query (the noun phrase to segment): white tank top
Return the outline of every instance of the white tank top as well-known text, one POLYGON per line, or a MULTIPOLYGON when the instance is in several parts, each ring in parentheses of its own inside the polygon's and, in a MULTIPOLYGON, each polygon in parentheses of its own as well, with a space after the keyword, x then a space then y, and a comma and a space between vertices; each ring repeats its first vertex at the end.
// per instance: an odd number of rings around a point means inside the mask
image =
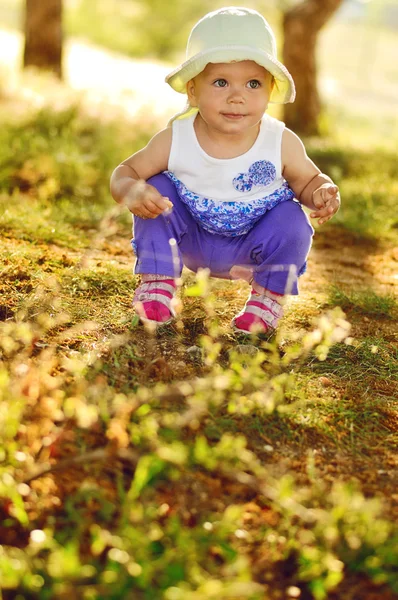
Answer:
POLYGON ((167 174, 176 186, 179 195, 197 221, 209 232, 230 236, 242 235, 248 232, 263 214, 280 202, 293 199, 294 195, 282 176, 281 157, 281 144, 285 124, 267 115, 262 119, 258 136, 252 147, 243 155, 228 159, 220 159, 209 156, 201 147, 197 139, 194 127, 195 114, 189 117, 172 121, 172 141, 167 174))

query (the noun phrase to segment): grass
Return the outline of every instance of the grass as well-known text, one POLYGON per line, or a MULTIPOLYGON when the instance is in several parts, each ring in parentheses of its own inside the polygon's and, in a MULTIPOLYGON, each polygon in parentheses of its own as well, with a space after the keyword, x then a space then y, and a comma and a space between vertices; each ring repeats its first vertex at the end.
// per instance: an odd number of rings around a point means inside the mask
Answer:
POLYGON ((392 295, 386 295, 382 296, 376 293, 372 290, 367 290, 346 292, 335 287, 331 289, 330 299, 330 303, 335 306, 339 306, 346 311, 362 313, 364 316, 368 316, 373 318, 382 317, 390 319, 394 319, 397 312, 398 306, 396 298, 392 295))
POLYGON ((397 232, 398 223, 394 206, 394 200, 398 192, 394 174, 395 168, 394 164, 396 152, 387 148, 366 150, 356 148, 351 145, 341 147, 330 145, 330 140, 326 139, 319 141, 309 142, 307 146, 308 153, 321 170, 329 174, 339 186, 343 201, 341 209, 336 217, 336 221, 351 232, 362 238, 376 239, 387 238, 394 242, 398 239, 397 232))
MULTIPOLYGON (((332 350, 327 360, 323 363, 321 367, 347 381, 362 381, 364 372, 369 377, 373 375, 397 383, 398 379, 398 373, 396 349, 395 345, 386 343, 383 339, 371 337, 373 338, 364 338, 357 342, 352 346, 341 347, 337 346, 332 350), (356 368, 360 365, 360 371, 356 368)), ((314 368, 318 368, 317 364, 314 368)))

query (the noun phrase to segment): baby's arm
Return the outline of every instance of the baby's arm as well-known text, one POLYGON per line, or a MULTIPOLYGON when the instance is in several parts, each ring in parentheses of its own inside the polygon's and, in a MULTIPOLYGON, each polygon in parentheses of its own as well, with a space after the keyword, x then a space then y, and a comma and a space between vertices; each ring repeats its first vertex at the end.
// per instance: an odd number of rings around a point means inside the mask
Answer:
POLYGON ((172 132, 170 127, 161 131, 152 138, 146 147, 129 157, 116 168, 112 174, 110 184, 111 193, 116 202, 126 205, 133 214, 142 218, 155 218, 167 209, 172 207, 172 203, 164 197, 152 186, 147 184, 146 180, 152 176, 162 172, 167 169, 171 145, 172 132))
POLYGON ((283 134, 282 145, 282 155, 283 175, 287 182, 294 192, 297 199, 304 205, 311 210, 310 217, 319 219, 317 223, 322 224, 331 219, 338 210, 340 206, 340 200, 339 189, 328 176, 322 173, 319 169, 307 155, 303 144, 299 138, 289 129, 285 129, 283 134))

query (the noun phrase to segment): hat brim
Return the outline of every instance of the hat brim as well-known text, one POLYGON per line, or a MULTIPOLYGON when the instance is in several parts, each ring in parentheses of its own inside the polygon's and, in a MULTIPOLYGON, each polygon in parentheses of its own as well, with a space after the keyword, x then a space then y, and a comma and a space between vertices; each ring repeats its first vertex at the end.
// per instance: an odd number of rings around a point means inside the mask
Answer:
POLYGON ((276 85, 274 85, 270 98, 270 102, 277 103, 289 103, 294 101, 295 97, 295 89, 294 82, 289 72, 284 65, 271 55, 263 51, 254 49, 248 46, 232 46, 225 46, 201 52, 197 54, 183 63, 173 71, 167 75, 165 81, 176 91, 182 93, 186 93, 186 83, 203 71, 207 64, 212 63, 227 63, 235 61, 240 62, 246 60, 252 60, 263 67, 273 75, 276 85))

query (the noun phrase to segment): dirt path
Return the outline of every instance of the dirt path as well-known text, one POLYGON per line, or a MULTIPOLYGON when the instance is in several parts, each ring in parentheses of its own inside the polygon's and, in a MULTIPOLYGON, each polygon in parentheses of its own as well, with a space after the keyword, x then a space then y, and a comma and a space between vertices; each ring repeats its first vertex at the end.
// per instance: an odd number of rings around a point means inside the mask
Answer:
MULTIPOLYGON (((307 304, 314 313, 324 302, 331 286, 336 286, 349 293, 353 291, 364 292, 371 290, 378 294, 398 297, 398 248, 389 246, 386 242, 380 245, 355 237, 343 229, 329 228, 322 230, 321 228, 316 231, 313 247, 309 257, 308 269, 301 279, 301 293, 297 300, 302 308, 307 304)), ((395 322, 391 327, 391 334, 396 336, 398 342, 398 336, 395 322)), ((369 329, 380 326, 378 323, 369 323, 369 329)), ((366 336, 366 328, 359 333, 366 336)))
POLYGON ((303 275, 303 286, 313 293, 320 292, 319 285, 323 287, 331 283, 335 283, 344 287, 349 286, 353 288, 370 288, 381 294, 396 294, 398 290, 398 248, 390 247, 386 244, 379 246, 375 243, 355 238, 344 230, 328 229, 324 230, 318 229, 315 236, 314 247, 310 256, 310 272, 313 268, 315 278, 308 275, 303 275))

